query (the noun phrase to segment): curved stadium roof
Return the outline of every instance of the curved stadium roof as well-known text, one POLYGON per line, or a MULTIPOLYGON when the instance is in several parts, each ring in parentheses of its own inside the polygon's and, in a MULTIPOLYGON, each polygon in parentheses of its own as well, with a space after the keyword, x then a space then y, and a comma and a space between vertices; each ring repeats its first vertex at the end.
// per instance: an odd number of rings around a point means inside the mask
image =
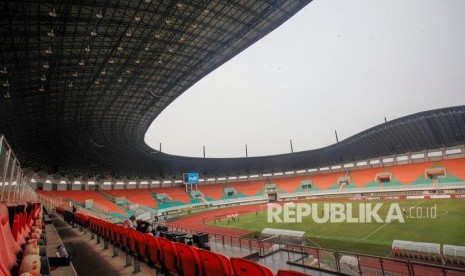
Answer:
POLYGON ((197 171, 204 175, 234 175, 289 170, 338 164, 397 153, 465 144, 465 106, 419 113, 380 125, 328 147, 311 151, 265 157, 210 159, 182 157, 161 153, 147 146, 144 141, 145 132, 156 117, 174 100, 196 82, 277 27, 310 2, 294 0, 230 1, 105 1, 34 2, 16 1, 0 2, 1 13, 0 36, 2 43, 0 62, 1 93, 5 96, 0 99, 0 133, 4 134, 24 167, 52 174, 89 177, 97 175, 102 176, 151 178, 177 176, 186 171, 197 171))

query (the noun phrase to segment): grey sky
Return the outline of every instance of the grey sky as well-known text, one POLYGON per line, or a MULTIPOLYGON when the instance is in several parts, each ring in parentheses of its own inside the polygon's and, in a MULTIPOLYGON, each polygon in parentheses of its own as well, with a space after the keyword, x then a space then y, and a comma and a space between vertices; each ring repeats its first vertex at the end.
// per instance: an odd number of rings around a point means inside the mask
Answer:
POLYGON ((169 106, 154 122, 146 134, 146 143, 157 150, 161 141, 163 153, 188 156, 202 157, 202 145, 206 146, 206 157, 245 157, 245 143, 250 156, 257 156, 286 153, 290 152, 289 139, 293 141, 294 151, 311 150, 335 143, 334 130, 338 131, 339 141, 383 122, 385 117, 390 120, 416 112, 445 107, 465 104, 465 0, 315 0, 279 28, 201 80, 169 106))

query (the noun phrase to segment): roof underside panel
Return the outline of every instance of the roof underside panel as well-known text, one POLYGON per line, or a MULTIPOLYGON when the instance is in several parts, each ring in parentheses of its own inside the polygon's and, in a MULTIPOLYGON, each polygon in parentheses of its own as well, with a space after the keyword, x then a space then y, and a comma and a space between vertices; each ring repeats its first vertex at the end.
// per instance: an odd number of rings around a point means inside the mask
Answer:
POLYGON ((173 176, 186 171, 198 171, 205 175, 231 175, 285 170, 335 164, 400 152, 411 151, 440 146, 464 144, 464 107, 459 107, 417 114, 381 125, 324 149, 293 154, 254 158, 202 159, 166 155, 148 147, 144 142, 145 132, 156 117, 172 102, 190 87, 209 73, 279 26, 311 1, 307 0, 215 1, 157 1, 149 0, 131 1, 115 0, 92 1, 0 1, 0 38, 2 42, 0 57, 0 132, 5 135, 23 166, 46 173, 85 177, 102 176, 146 178, 173 176))

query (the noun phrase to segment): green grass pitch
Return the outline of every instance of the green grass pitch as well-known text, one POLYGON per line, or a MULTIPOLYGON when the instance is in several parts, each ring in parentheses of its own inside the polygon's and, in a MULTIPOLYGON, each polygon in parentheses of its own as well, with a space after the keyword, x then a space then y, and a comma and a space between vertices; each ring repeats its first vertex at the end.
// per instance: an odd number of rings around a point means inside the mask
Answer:
MULTIPOLYGON (((303 217, 302 223, 268 223, 266 210, 260 212, 241 215, 239 221, 233 222, 223 218, 220 222, 210 222, 211 225, 230 228, 250 230, 254 232, 251 237, 265 228, 273 228, 302 231, 306 231, 306 236, 309 240, 308 245, 330 249, 388 257, 391 256, 391 246, 393 240, 407 240, 411 241, 458 245, 465 246, 465 199, 428 199, 424 200, 414 200, 348 201, 338 201, 338 203, 352 203, 354 217, 358 217, 359 202, 369 203, 373 205, 379 202, 384 204, 378 213, 383 220, 385 219, 391 203, 398 203, 401 209, 405 208, 407 213, 403 215, 405 222, 401 223, 396 220, 389 223, 379 223, 375 222, 367 223, 315 223, 311 216, 303 217), (436 207, 436 218, 426 217, 433 215, 433 207, 436 207), (410 213, 414 217, 408 217, 410 213)), ((323 209, 323 201, 318 201, 318 213, 323 209)), ((334 203, 334 200, 327 203, 334 203)))

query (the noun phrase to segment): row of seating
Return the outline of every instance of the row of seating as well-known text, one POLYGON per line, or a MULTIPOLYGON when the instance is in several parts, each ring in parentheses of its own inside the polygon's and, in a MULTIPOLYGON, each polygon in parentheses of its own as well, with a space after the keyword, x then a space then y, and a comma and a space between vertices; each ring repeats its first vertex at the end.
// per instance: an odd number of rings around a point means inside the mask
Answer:
POLYGON ((41 205, 37 203, 31 203, 18 202, 14 203, 0 203, 0 263, 0 275, 16 275, 25 273, 28 275, 49 274, 48 262, 44 260, 45 250, 41 247, 45 242, 45 238, 43 234, 42 214, 41 205))
MULTIPOLYGON (((156 237, 130 229, 96 218, 79 213, 75 213, 75 222, 83 227, 91 229, 89 230, 105 241, 126 252, 126 254, 134 257, 135 262, 145 261, 152 267, 162 272, 178 275, 191 276, 216 276, 220 275, 229 276, 237 276, 254 275, 273 276, 274 274, 270 269, 255 262, 240 258, 230 258, 218 253, 177 242, 174 242, 162 237, 156 237)), ((304 273, 288 270, 279 270, 277 275, 282 276, 301 275, 309 275, 304 273)))

